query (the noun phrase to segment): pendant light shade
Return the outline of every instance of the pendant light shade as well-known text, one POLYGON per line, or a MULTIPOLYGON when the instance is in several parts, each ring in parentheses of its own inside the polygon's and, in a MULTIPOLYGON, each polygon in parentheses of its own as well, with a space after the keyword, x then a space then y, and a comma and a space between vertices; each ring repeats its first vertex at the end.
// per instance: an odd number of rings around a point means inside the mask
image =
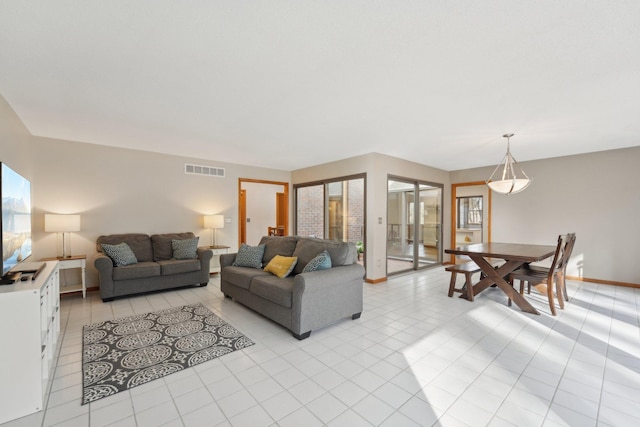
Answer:
POLYGON ((496 168, 490 177, 486 182, 490 189, 496 192, 507 195, 517 193, 524 190, 530 185, 531 181, 525 173, 519 166, 517 162, 510 153, 510 137, 514 136, 513 132, 508 134, 504 134, 503 137, 507 138, 507 151, 501 163, 496 168), (494 177, 502 165, 502 174, 494 181, 494 177))

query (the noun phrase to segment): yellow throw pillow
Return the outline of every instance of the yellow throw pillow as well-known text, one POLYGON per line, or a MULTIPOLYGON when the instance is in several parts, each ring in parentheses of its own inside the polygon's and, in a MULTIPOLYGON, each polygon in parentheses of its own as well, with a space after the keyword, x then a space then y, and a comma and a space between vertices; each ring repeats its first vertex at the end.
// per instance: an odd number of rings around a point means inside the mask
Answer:
POLYGON ((264 269, 264 271, 269 272, 275 275, 280 278, 284 278, 288 276, 293 270, 297 262, 297 257, 287 257, 276 255, 272 259, 267 265, 264 269))

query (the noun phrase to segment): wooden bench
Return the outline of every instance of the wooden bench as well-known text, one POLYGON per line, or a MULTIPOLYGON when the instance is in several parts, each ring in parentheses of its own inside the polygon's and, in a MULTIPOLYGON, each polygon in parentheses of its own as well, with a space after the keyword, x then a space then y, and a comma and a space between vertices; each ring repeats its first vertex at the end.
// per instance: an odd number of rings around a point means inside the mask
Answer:
POLYGON ((462 264, 451 265, 445 268, 445 270, 451 272, 451 277, 448 296, 452 297, 454 292, 466 293, 466 298, 470 301, 474 301, 473 292, 473 286, 471 278, 474 273, 481 272, 481 270, 474 261, 470 261, 462 264), (465 282, 462 288, 455 288, 457 273, 465 274, 465 282))

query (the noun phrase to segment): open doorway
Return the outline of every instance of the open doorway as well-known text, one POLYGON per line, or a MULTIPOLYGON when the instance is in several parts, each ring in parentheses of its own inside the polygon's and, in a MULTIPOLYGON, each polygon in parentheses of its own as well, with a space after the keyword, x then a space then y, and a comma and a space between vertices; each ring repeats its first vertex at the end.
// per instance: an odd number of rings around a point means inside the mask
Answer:
POLYGON ((239 244, 246 243, 255 246, 263 236, 271 234, 278 235, 288 235, 289 229, 289 220, 288 204, 289 196, 289 184, 284 182, 259 180, 239 178, 239 244))
MULTIPOLYGON (((484 182, 473 182, 452 184, 451 229, 451 247, 454 247, 476 243, 491 241, 491 192, 484 182)), ((458 259, 455 255, 451 255, 450 263, 458 263, 467 261, 469 259, 458 259)))

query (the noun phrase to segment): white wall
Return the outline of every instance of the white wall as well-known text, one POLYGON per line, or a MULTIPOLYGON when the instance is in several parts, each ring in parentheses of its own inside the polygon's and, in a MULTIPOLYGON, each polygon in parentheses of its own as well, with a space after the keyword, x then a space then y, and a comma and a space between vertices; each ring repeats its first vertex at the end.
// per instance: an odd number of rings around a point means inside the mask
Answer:
MULTIPOLYGON (((529 188, 520 193, 508 196, 494 193, 492 199, 492 242, 512 242, 555 245, 559 233, 576 232, 577 239, 568 274, 598 280, 640 284, 640 269, 637 264, 640 251, 640 231, 638 219, 640 208, 640 147, 631 148, 526 162, 521 163, 522 168, 533 181, 529 188)), ((484 180, 491 174, 494 167, 451 172, 451 182, 456 183, 484 180)))
POLYGON ((31 180, 32 178, 32 165, 31 156, 32 152, 31 135, 30 133, 3 97, 0 95, 0 162, 4 162, 15 171, 31 180))

